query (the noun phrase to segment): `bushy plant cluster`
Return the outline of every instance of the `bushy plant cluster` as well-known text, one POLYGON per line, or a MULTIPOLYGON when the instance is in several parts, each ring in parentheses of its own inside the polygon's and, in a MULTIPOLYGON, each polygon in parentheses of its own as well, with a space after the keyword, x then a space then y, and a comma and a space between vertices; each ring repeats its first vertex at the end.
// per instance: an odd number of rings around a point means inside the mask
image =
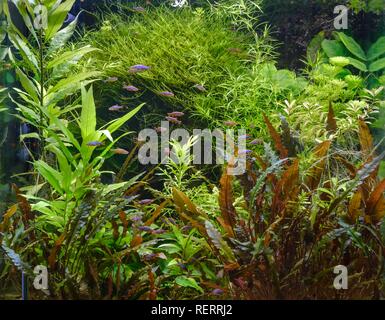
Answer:
POLYGON ((382 37, 366 51, 350 36, 337 33, 333 41, 319 34, 309 46, 306 69, 297 73, 276 67, 274 46, 267 27, 258 23, 261 2, 228 0, 212 5, 180 8, 122 5, 119 12, 108 12, 100 18, 101 25, 74 36, 79 18, 67 15, 76 1, 66 0, 59 3, 43 0, 48 9, 48 28, 38 30, 32 23, 35 17, 33 5, 20 2, 13 8, 21 14, 27 33, 12 20, 8 1, 2 8, 6 19, 5 32, 9 45, 3 57, 18 81, 13 88, 1 89, 0 112, 13 116, 33 129, 19 137, 28 154, 30 168, 19 183, 10 185, 13 198, 0 209, 0 298, 20 298, 20 273, 32 280, 34 266, 41 265, 48 267, 49 287, 42 291, 29 288, 31 299, 384 299, 385 187, 383 160, 385 156, 371 132, 383 129, 383 90, 381 79, 384 50, 382 37), (174 126, 189 129, 199 126, 247 128, 247 150, 237 148, 226 164, 203 168, 195 165, 190 151, 199 140, 195 135, 184 143, 172 140, 167 152, 175 156, 160 164, 143 166, 138 163, 138 149, 146 142, 134 137, 134 130, 158 126, 165 116, 174 126), (337 291, 333 286, 334 268, 342 264, 349 269, 349 290, 337 291), (241 154, 246 154, 246 171, 238 177, 228 174, 241 154), (115 158, 121 163, 118 170, 109 170, 115 158))
POLYGON ((270 39, 268 29, 264 27, 254 30, 258 22, 254 17, 243 13, 258 10, 258 5, 251 1, 246 1, 241 5, 218 5, 208 9, 193 9, 189 8, 173 9, 162 7, 141 12, 105 15, 101 28, 86 35, 85 40, 101 50, 95 55, 96 59, 89 62, 92 68, 105 71, 106 78, 118 79, 101 89, 102 103, 132 104, 142 100, 147 102, 145 125, 157 124, 167 111, 186 109, 189 122, 204 126, 223 127, 224 121, 233 121, 245 126, 254 125, 262 130, 262 116, 257 110, 273 110, 277 108, 277 102, 290 95, 297 96, 302 90, 306 82, 288 70, 277 70, 274 64, 273 43, 270 39), (128 73, 130 67, 140 64, 150 67, 148 71, 139 73, 128 73))

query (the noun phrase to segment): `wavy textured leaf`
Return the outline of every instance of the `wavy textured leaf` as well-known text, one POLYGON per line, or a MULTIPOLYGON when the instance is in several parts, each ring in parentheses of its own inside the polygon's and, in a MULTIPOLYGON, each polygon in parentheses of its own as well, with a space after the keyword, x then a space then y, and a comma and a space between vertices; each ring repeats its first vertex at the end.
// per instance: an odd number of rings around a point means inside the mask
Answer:
POLYGON ((263 114, 264 120, 268 128, 268 130, 273 141, 276 149, 279 153, 281 159, 289 157, 288 156, 288 151, 284 146, 282 142, 281 138, 279 134, 275 129, 271 123, 268 118, 265 114, 263 114))
POLYGON ((326 156, 329 150, 331 143, 331 141, 327 140, 318 145, 315 149, 314 154, 316 160, 310 171, 305 183, 308 188, 312 191, 316 189, 317 188, 319 184, 325 167, 326 161, 326 156))

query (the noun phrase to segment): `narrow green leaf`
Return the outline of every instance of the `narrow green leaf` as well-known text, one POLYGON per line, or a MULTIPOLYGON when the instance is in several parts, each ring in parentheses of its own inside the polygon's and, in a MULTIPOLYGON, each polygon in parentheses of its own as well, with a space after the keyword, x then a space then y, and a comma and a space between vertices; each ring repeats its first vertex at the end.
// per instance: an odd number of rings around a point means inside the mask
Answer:
POLYGON ((18 68, 16 68, 16 73, 24 89, 31 97, 35 102, 38 102, 39 101, 38 90, 32 81, 18 68))
POLYGON ((62 195, 64 194, 63 190, 61 187, 60 182, 62 179, 62 174, 60 173, 56 170, 43 161, 39 160, 34 162, 34 165, 36 169, 46 180, 56 191, 62 195))
POLYGON ((83 142, 87 141, 88 142, 87 138, 94 135, 96 128, 96 110, 93 96, 93 92, 92 85, 88 91, 83 85, 81 89, 82 95, 82 110, 80 120, 80 125, 83 142))
POLYGON ((40 140, 40 137, 38 133, 36 132, 31 132, 33 133, 29 133, 20 135, 20 141, 23 141, 28 138, 31 138, 40 140))
POLYGON ((53 10, 49 12, 48 17, 48 26, 46 30, 45 37, 46 41, 47 41, 54 37, 55 35, 62 26, 67 15, 70 10, 75 2, 75 0, 65 0, 58 6, 53 10))
POLYGON ((93 51, 98 50, 89 46, 88 46, 75 50, 67 51, 63 53, 51 61, 47 64, 47 68, 50 69, 54 68, 63 63, 65 63, 74 59, 79 60, 86 54, 93 51))

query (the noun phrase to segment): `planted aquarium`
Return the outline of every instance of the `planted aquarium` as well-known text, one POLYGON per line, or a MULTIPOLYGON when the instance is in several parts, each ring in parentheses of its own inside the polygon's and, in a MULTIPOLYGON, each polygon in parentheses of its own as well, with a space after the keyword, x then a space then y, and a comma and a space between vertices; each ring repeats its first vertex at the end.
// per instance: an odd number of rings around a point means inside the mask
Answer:
POLYGON ((184 300, 217 302, 214 308, 199 306, 200 314, 231 315, 231 302, 238 300, 384 300, 385 293, 385 1, 343 0, 284 0, 137 0, 0 0, 0 300, 157 300, 153 308, 147 307, 146 312, 153 315, 186 315, 190 310, 170 306, 166 301, 184 300))

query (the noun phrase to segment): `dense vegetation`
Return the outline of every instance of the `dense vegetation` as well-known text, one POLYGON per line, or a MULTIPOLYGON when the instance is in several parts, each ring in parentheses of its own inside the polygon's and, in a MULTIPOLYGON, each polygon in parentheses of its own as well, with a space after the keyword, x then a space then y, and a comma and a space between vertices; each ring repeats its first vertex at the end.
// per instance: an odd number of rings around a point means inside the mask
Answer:
MULTIPOLYGON (((19 149, 9 146, 0 158, 0 298, 19 298, 21 290, 20 275, 33 279, 35 265, 47 266, 49 274, 49 287, 42 291, 29 287, 32 299, 379 299, 385 297, 385 196, 384 134, 385 36, 379 31, 375 39, 358 37, 358 33, 349 31, 313 30, 304 56, 294 56, 287 69, 301 60, 302 69, 287 70, 278 53, 282 49, 271 34, 268 15, 282 7, 282 1, 225 0, 214 3, 193 2, 181 8, 165 3, 121 3, 117 6, 94 11, 91 25, 79 24, 80 16, 68 15, 76 0, 42 0, 48 11, 47 27, 36 29, 34 5, 19 1, 1 1, 0 51, 2 84, 0 91, 0 148, 11 136, 12 127, 20 126, 19 149), (166 121, 175 129, 233 129, 246 129, 246 149, 227 136, 226 141, 234 145, 235 154, 223 164, 197 165, 190 152, 198 141, 196 135, 184 142, 172 140, 164 152, 173 155, 167 162, 142 165, 137 152, 145 142, 137 134, 143 128, 155 128, 162 135, 161 121, 166 121), (333 269, 339 265, 347 266, 349 274, 349 290, 335 290, 333 269), (244 154, 246 171, 239 175, 229 173, 244 154), (10 173, 8 168, 17 155, 25 162, 10 173)), ((346 1, 354 15, 376 15, 381 2, 346 1)), ((324 1, 315 1, 322 9, 331 5, 324 1)))

